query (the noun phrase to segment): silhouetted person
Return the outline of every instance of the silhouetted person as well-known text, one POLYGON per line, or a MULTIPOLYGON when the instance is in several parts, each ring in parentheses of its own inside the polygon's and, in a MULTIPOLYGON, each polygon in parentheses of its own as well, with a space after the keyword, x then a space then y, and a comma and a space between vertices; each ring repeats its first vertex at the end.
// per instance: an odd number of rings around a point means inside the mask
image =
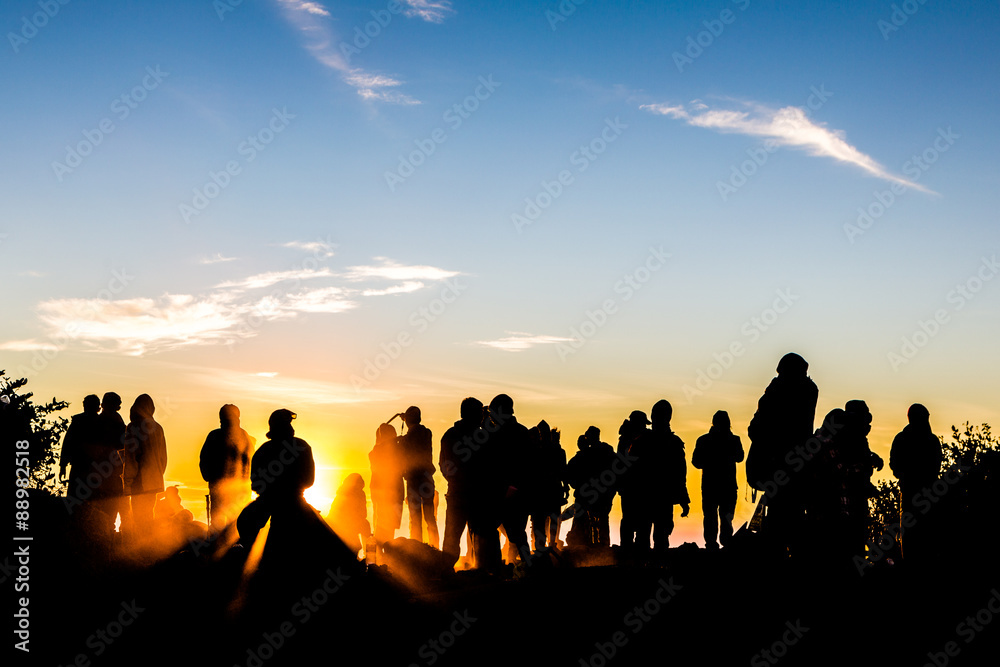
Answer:
POLYGON ((361 475, 357 473, 351 473, 344 480, 338 489, 330 508, 327 520, 331 527, 350 549, 357 553, 364 548, 365 543, 371 535, 371 528, 367 518, 367 499, 364 489, 364 481, 361 475))
POLYGON ((409 516, 410 538, 419 541, 423 541, 423 525, 426 524, 428 537, 426 542, 436 548, 441 547, 434 503, 435 497, 432 434, 428 428, 421 424, 421 414, 418 407, 410 406, 402 415, 407 428, 406 433, 399 437, 399 441, 405 462, 404 477, 406 484, 406 497, 409 516))
POLYGON ((250 463, 256 441, 240 425, 240 412, 236 405, 226 404, 220 410, 220 428, 212 431, 207 436, 200 453, 200 473, 209 486, 210 524, 217 529, 223 528, 250 502, 250 463))
POLYGON ((772 380, 759 400, 757 410, 748 427, 751 444, 746 466, 747 481, 753 488, 766 491, 767 515, 763 529, 775 547, 782 548, 790 546, 802 529, 805 497, 807 486, 803 475, 797 475, 787 461, 812 436, 818 392, 816 385, 807 375, 808 364, 799 354, 789 353, 782 357, 777 366, 777 376, 772 380))
POLYGON ((528 493, 530 478, 527 468, 530 460, 530 446, 528 429, 516 421, 513 400, 507 394, 499 394, 490 402, 489 409, 491 429, 490 444, 494 445, 501 485, 504 489, 501 516, 501 522, 508 539, 508 546, 519 555, 522 561, 528 561, 530 553, 526 531, 530 500, 528 493))
POLYGON ((377 428, 375 445, 369 454, 371 473, 371 480, 370 484, 373 510, 374 536, 379 548, 385 543, 394 539, 396 530, 400 527, 404 497, 403 465, 398 444, 397 432, 391 424, 383 423, 377 428))
MULTIPOLYGON (((567 464, 566 480, 574 488, 574 517, 570 532, 567 536, 568 544, 572 535, 573 540, 588 546, 610 547, 609 517, 617 487, 615 465, 617 459, 615 451, 610 445, 600 440, 600 429, 591 425, 578 439, 578 451, 567 464)), ((619 464, 618 469, 624 470, 623 466, 619 464)))
POLYGON ((460 556, 462 535, 469 523, 476 497, 474 465, 473 458, 477 453, 471 447, 486 440, 481 424, 483 412, 483 403, 471 396, 463 400, 460 406, 460 419, 442 435, 439 459, 439 467, 448 484, 446 495, 446 513, 443 550, 457 562, 460 556))
POLYGON ((100 441, 95 450, 94 460, 102 466, 94 465, 87 473, 89 487, 91 474, 95 473, 93 479, 98 480, 96 486, 92 486, 95 507, 100 510, 103 537, 111 536, 115 531, 116 517, 121 516, 121 524, 127 524, 128 510, 123 483, 123 439, 126 426, 119 413, 122 403, 120 396, 113 392, 108 392, 102 397, 100 419, 100 441))
POLYGON ((73 416, 64 438, 60 458, 60 479, 66 479, 66 468, 70 467, 67 490, 67 497, 82 502, 89 500, 92 494, 86 483, 86 477, 92 470, 100 450, 101 438, 101 424, 99 414, 101 399, 92 393, 83 399, 83 412, 73 416))
POLYGON ((651 429, 634 441, 629 450, 630 457, 635 459, 629 472, 630 491, 641 513, 636 524, 636 549, 640 552, 648 552, 650 529, 652 528, 653 548, 658 556, 665 556, 669 545, 669 538, 674 528, 673 505, 681 505, 683 518, 688 516, 690 500, 686 485, 686 461, 683 442, 671 429, 672 407, 667 400, 659 400, 651 410, 651 429))
POLYGON ((738 496, 738 485, 736 477, 736 464, 744 459, 744 451, 739 436, 732 433, 729 413, 719 410, 713 416, 711 428, 708 433, 698 438, 692 457, 692 466, 703 471, 701 484, 706 548, 713 549, 718 547, 717 537, 722 546, 726 546, 733 534, 732 524, 738 496))
POLYGON ((559 518, 562 507, 568 496, 568 487, 565 480, 566 474, 566 455, 560 444, 560 434, 558 429, 551 429, 543 419, 534 430, 533 446, 536 451, 531 461, 527 463, 532 469, 533 480, 530 491, 530 514, 532 530, 532 543, 536 551, 541 548, 558 546, 558 538, 560 530, 559 518))
MULTIPOLYGON (((649 483, 653 482, 650 475, 636 467, 640 451, 646 448, 646 441, 649 437, 648 418, 643 411, 635 410, 630 413, 629 418, 619 427, 619 441, 617 452, 619 456, 626 456, 630 463, 629 468, 618 478, 618 492, 621 497, 621 505, 622 517, 620 527, 621 548, 627 554, 631 554, 638 534, 645 525, 646 531, 645 539, 648 549, 649 529, 651 522, 648 508, 642 507, 647 495, 643 488, 649 483)), ((642 535, 637 538, 642 541, 642 535)))
POLYGON ((851 555, 864 555, 865 544, 869 537, 868 531, 870 520, 869 499, 878 492, 870 480, 874 472, 883 468, 884 462, 878 455, 871 451, 867 438, 871 430, 872 416, 864 400, 850 400, 845 406, 846 425, 842 432, 841 462, 847 474, 846 497, 848 508, 847 540, 851 555))
POLYGON ((895 477, 899 480, 902 512, 909 512, 918 522, 910 528, 903 528, 903 557, 910 560, 914 551, 920 551, 923 545, 921 537, 928 534, 924 519, 917 511, 915 500, 923 489, 929 489, 938 480, 943 460, 942 446, 938 437, 932 431, 929 421, 929 411, 922 404, 912 404, 907 412, 908 424, 893 440, 890 451, 889 466, 895 477))
POLYGON ((137 535, 147 535, 152 531, 153 511, 157 495, 164 491, 164 474, 167 462, 167 451, 165 438, 162 427, 152 418, 155 410, 152 398, 146 393, 137 397, 130 410, 130 420, 124 436, 124 468, 123 477, 125 494, 131 496, 132 521, 137 535))
POLYGON ((297 415, 286 408, 273 411, 269 418, 268 440, 259 447, 251 459, 251 488, 259 496, 244 509, 237 521, 240 542, 246 547, 253 545, 265 524, 270 521, 258 567, 249 594, 251 600, 258 598, 267 610, 276 610, 313 591, 321 584, 326 572, 340 568, 352 574, 360 568, 357 556, 336 534, 323 518, 304 498, 304 491, 313 485, 315 478, 315 462, 310 444, 296 436, 291 422, 297 415), (284 598, 278 605, 275 597, 284 598))

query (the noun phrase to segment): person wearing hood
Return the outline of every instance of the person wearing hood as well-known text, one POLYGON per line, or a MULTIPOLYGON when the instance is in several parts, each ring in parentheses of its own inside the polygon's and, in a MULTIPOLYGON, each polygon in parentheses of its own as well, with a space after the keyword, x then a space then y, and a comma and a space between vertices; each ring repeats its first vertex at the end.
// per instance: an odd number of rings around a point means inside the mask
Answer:
POLYGON ((212 526, 219 529, 223 528, 250 502, 250 464, 256 440, 240 427, 240 412, 237 406, 228 403, 220 408, 220 428, 209 433, 201 450, 199 465, 201 474, 209 488, 209 521, 212 526))
POLYGON ((738 485, 736 477, 736 464, 744 460, 744 450, 739 437, 732 433, 728 412, 720 410, 713 416, 711 428, 708 433, 698 438, 692 457, 692 466, 702 470, 702 504, 704 519, 704 535, 707 549, 717 549, 719 545, 726 546, 733 535, 732 524, 738 496, 738 485))
POLYGON ((152 399, 147 393, 137 397, 130 410, 130 421, 124 434, 124 467, 123 471, 124 493, 131 496, 132 521, 137 535, 146 535, 151 531, 153 524, 153 511, 158 493, 164 492, 164 474, 167 462, 167 449, 163 429, 153 418, 155 407, 152 399))
MULTIPOLYGON (((912 404, 908 410, 907 416, 909 424, 894 437, 890 450, 889 466, 894 476, 899 480, 902 512, 914 514, 916 510, 915 501, 922 490, 931 487, 938 479, 943 460, 943 452, 940 440, 933 432, 929 420, 929 411, 921 404, 912 404)), ((911 557, 912 547, 916 543, 919 549, 920 526, 914 526, 909 529, 903 528, 903 559, 911 557)))
POLYGON ((767 516, 764 525, 764 532, 770 534, 772 545, 780 549, 789 547, 801 533, 804 521, 804 505, 807 488, 806 476, 795 472, 786 462, 813 435, 816 405, 818 400, 818 387, 807 375, 808 363, 799 354, 789 353, 782 357, 776 368, 777 376, 773 378, 758 402, 758 407, 747 429, 752 444, 747 457, 746 472, 749 486, 766 492, 767 516))
POLYGON ((365 485, 363 477, 357 473, 351 473, 346 477, 337 491, 328 513, 326 520, 344 543, 355 553, 359 553, 372 533, 367 517, 367 497, 364 490, 365 485))

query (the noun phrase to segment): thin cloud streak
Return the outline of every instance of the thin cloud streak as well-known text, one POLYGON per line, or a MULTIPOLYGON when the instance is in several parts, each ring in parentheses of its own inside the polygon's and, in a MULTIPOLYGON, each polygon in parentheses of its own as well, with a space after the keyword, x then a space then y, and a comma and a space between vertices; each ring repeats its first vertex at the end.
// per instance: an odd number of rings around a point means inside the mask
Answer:
POLYGON ((743 111, 712 109, 700 101, 693 101, 688 109, 683 105, 657 104, 640 105, 640 109, 681 120, 692 126, 710 129, 725 133, 734 133, 771 138, 781 145, 802 149, 810 155, 828 157, 857 166, 873 176, 909 187, 930 194, 938 194, 921 185, 890 172, 875 160, 848 143, 843 131, 830 129, 809 119, 806 110, 799 107, 790 106, 775 110, 756 105, 745 105, 752 108, 743 111))
POLYGON ((348 267, 343 275, 350 281, 359 281, 367 279, 386 279, 397 281, 443 280, 460 275, 460 272, 447 270, 425 265, 402 265, 384 257, 374 257, 381 265, 363 265, 348 267))
MULTIPOLYGON (((329 25, 330 13, 317 3, 298 0, 276 0, 286 19, 303 36, 305 48, 320 64, 339 73, 343 81, 355 89, 359 96, 363 99, 402 105, 415 105, 421 102, 404 93, 385 89, 400 86, 402 82, 387 76, 368 73, 362 69, 351 67, 346 58, 339 48, 339 43, 329 25)), ((427 3, 431 7, 413 8, 409 9, 417 16, 422 11, 430 16, 442 10, 436 6, 444 3, 427 3)))
POLYGON ((509 352, 519 352, 527 350, 540 345, 548 345, 573 342, 572 338, 543 335, 538 335, 521 332, 508 332, 509 336, 489 341, 476 341, 475 344, 480 346, 489 347, 509 352))

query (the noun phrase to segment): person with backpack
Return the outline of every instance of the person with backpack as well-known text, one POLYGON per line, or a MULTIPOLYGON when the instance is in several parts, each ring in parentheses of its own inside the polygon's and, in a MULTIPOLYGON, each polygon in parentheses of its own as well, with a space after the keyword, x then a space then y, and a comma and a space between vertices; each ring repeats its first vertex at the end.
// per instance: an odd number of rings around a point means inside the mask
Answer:
POLYGON ((808 362, 797 353, 787 353, 777 364, 777 376, 771 381, 758 402, 758 407, 748 427, 751 444, 746 463, 747 483, 753 488, 765 492, 766 516, 761 532, 768 535, 773 546, 781 550, 791 547, 801 533, 804 520, 804 506, 808 488, 806 477, 790 463, 812 435, 818 394, 818 386, 807 376, 808 362))

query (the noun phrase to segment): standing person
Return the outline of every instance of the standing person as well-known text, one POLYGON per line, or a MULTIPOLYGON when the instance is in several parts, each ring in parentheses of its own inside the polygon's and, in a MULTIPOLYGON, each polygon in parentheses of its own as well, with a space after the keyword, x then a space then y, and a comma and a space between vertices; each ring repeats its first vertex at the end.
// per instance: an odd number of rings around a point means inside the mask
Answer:
POLYGON ((65 480, 67 465, 70 469, 67 488, 67 507, 89 500, 91 493, 86 487, 85 479, 91 471, 100 447, 101 437, 101 424, 99 414, 101 400, 97 395, 92 394, 83 398, 83 412, 73 416, 64 438, 60 458, 60 480, 65 480))
POLYGON ((240 412, 237 406, 227 403, 219 410, 220 428, 209 433, 201 450, 199 466, 202 477, 209 485, 209 524, 215 528, 222 529, 235 518, 250 501, 250 463, 256 441, 240 425, 240 412))
POLYGON ((435 548, 440 548, 440 540, 435 511, 435 492, 433 476, 436 469, 433 463, 432 432, 421 423, 421 413, 419 407, 411 406, 402 415, 407 431, 399 439, 405 462, 404 477, 406 484, 406 496, 409 518, 410 538, 423 542, 423 524, 427 527, 428 543, 435 548))
POLYGON ((529 477, 526 466, 530 465, 530 447, 528 429, 518 422, 514 414, 513 400, 507 394, 499 394, 490 401, 489 410, 491 425, 490 443, 495 449, 500 485, 504 490, 501 513, 501 523, 507 536, 509 547, 519 555, 522 561, 527 562, 531 554, 526 531, 529 512, 528 498, 529 477))
POLYGON ((884 462, 878 455, 871 451, 867 437, 870 432, 873 417, 864 400, 851 400, 845 404, 845 427, 842 432, 841 447, 842 465, 846 474, 847 519, 844 549, 846 555, 863 557, 865 553, 865 545, 869 537, 870 512, 869 499, 878 492, 870 480, 874 472, 883 468, 884 462))
POLYGON ((738 486, 736 478, 736 464, 744 460, 744 451, 739 436, 732 433, 728 412, 719 410, 713 416, 711 428, 708 433, 698 438, 692 457, 692 466, 703 471, 701 484, 706 548, 717 549, 719 545, 726 546, 733 534, 732 526, 738 494, 738 486))
POLYGON ((374 536, 379 549, 385 543, 394 539, 396 530, 400 527, 404 500, 403 468, 396 430, 391 424, 383 423, 377 428, 375 445, 369 454, 371 473, 371 480, 370 484, 373 510, 374 536))
POLYGON ((672 407, 667 400, 659 400, 651 410, 651 430, 630 447, 630 455, 638 459, 635 463, 637 474, 634 480, 636 487, 633 491, 643 509, 642 519, 636 526, 636 543, 639 550, 648 552, 650 528, 652 526, 653 548, 657 556, 665 556, 669 547, 669 538, 674 528, 673 505, 680 505, 682 509, 681 517, 688 517, 690 500, 686 485, 686 461, 683 442, 671 429, 672 407))
MULTIPOLYGON (((909 407, 907 414, 908 424, 894 437, 890 451, 889 466, 895 477, 899 480, 902 512, 915 515, 915 498, 924 488, 931 488, 938 478, 943 460, 943 453, 940 439, 933 433, 929 420, 929 412, 925 406, 915 403, 909 407)), ((926 551, 925 546, 931 542, 923 537, 929 534, 926 525, 916 524, 903 530, 903 557, 912 561, 916 552, 918 559, 926 551)))
MULTIPOLYGON (((621 473, 615 470, 616 456, 614 448, 600 440, 600 430, 595 426, 590 426, 585 433, 578 438, 578 451, 566 465, 566 478, 574 490, 574 517, 570 532, 567 536, 567 542, 571 544, 570 537, 586 546, 610 547, 609 517, 617 487, 615 483, 605 484, 609 471, 613 479, 621 473)), ((628 470, 620 465, 618 470, 628 470)))
POLYGON ((137 397, 130 410, 130 422, 127 427, 124 438, 125 449, 123 476, 125 494, 131 496, 132 521, 137 535, 146 536, 151 532, 153 525, 153 511, 158 493, 164 492, 164 474, 167 462, 167 451, 163 428, 152 418, 155 410, 153 401, 147 393, 137 397))
POLYGON ((782 551, 792 546, 801 533, 804 522, 804 506, 808 489, 805 475, 797 474, 786 465, 786 458, 812 436, 818 393, 817 385, 807 376, 808 364, 799 354, 790 353, 783 356, 776 368, 777 376, 772 380, 759 400, 757 410, 748 427, 751 443, 746 465, 748 484, 755 489, 766 491, 767 516, 763 528, 773 546, 782 551), (785 485, 774 484, 775 476, 780 474, 789 479, 785 485))
POLYGON ((622 552, 626 555, 631 555, 636 542, 645 542, 647 549, 652 520, 649 516, 650 509, 645 503, 649 485, 656 483, 647 469, 648 463, 642 459, 642 453, 646 448, 650 432, 647 427, 650 423, 644 411, 635 410, 630 413, 629 417, 619 429, 619 442, 617 452, 619 456, 625 456, 633 463, 618 481, 618 492, 621 497, 621 513, 620 536, 622 552))
POLYGON ((559 518, 562 506, 568 497, 568 486, 566 482, 566 454, 560 444, 560 432, 550 427, 543 419, 536 428, 534 471, 531 495, 531 510, 532 541, 534 550, 557 546, 560 526, 559 518))
POLYGON ((128 512, 122 479, 123 469, 123 439, 126 427, 124 421, 119 413, 122 403, 120 396, 114 392, 106 392, 102 398, 99 418, 100 440, 95 449, 94 464, 88 473, 97 472, 100 480, 93 493, 94 505, 101 513, 102 537, 112 537, 115 531, 116 518, 120 516, 121 524, 127 524, 128 512))
MULTIPOLYGON (((439 458, 439 467, 448 484, 446 495, 446 512, 443 549, 456 563, 460 557, 461 539, 467 525, 472 533, 470 519, 472 515, 475 489, 472 470, 474 466, 472 459, 477 453, 470 445, 486 440, 481 427, 483 403, 474 397, 467 397, 460 404, 460 418, 442 437, 439 458)), ((474 560, 474 553, 469 553, 470 560, 474 560)))

